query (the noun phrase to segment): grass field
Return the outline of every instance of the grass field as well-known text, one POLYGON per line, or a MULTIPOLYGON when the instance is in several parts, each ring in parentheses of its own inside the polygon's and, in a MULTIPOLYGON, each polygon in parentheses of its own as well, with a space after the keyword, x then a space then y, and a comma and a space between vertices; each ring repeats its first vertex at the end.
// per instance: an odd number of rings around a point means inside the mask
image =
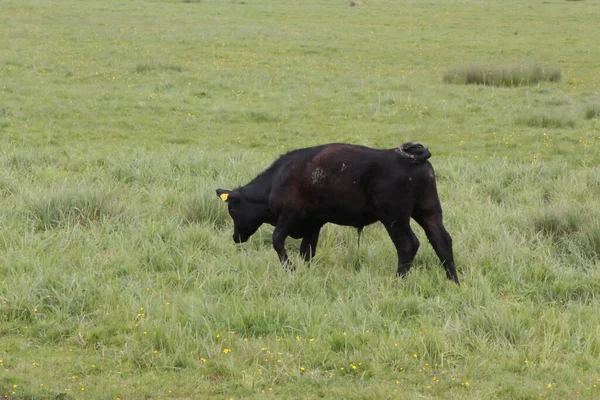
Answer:
POLYGON ((0 12, 0 398, 22 399, 255 398, 388 398, 511 399, 600 397, 600 98, 600 2, 589 0, 423 1, 359 0, 354 6, 343 0, 161 0, 2 0, 0 12), (245 184, 280 154, 298 147, 341 141, 389 149, 409 140, 421 142, 431 150, 447 227, 453 238, 460 288, 448 281, 421 229, 415 229, 422 243, 413 268, 404 281, 395 277, 396 252, 381 225, 367 227, 359 249, 354 229, 327 225, 322 232, 317 256, 308 270, 297 255, 298 241, 288 240, 297 272, 284 272, 271 245, 272 227, 263 227, 243 246, 232 243, 232 222, 214 190, 245 184), (560 72, 560 80, 471 86, 444 78, 461 71, 529 71, 533 65, 560 72))

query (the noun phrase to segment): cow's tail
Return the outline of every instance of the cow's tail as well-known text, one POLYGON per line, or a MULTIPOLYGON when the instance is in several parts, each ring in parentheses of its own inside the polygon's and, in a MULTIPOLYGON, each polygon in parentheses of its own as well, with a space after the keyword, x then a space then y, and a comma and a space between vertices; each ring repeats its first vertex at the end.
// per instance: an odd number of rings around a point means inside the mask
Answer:
POLYGON ((417 143, 408 142, 401 145, 394 149, 396 153, 400 155, 402 158, 415 164, 421 164, 431 157, 431 154, 427 148, 422 145, 417 143))

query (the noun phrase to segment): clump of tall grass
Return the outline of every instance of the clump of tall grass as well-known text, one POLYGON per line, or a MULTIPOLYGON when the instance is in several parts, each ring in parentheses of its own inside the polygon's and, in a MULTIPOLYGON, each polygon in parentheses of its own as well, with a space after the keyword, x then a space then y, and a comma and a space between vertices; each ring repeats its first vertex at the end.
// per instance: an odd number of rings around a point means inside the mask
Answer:
POLYGON ((252 122, 258 123, 277 122, 279 121, 279 118, 266 112, 258 111, 250 111, 246 113, 245 117, 252 122))
POLYGON ((596 225, 585 231, 578 237, 576 238, 576 242, 581 253, 587 258, 591 260, 600 260, 600 224, 596 224, 596 225))
POLYGON ((588 107, 585 113, 585 119, 591 120, 592 119, 600 117, 600 104, 596 104, 588 107))
POLYGON ((114 200, 106 194, 99 191, 84 188, 80 189, 73 189, 47 196, 41 196, 33 198, 27 201, 26 206, 26 214, 34 223, 36 230, 46 230, 59 227, 79 225, 88 225, 94 222, 101 222, 104 218, 117 216, 122 213, 122 209, 116 204, 114 200))
POLYGON ((514 122, 518 125, 522 125, 530 127, 536 127, 552 129, 561 128, 571 128, 575 127, 576 123, 574 119, 567 115, 559 113, 551 113, 546 112, 542 113, 538 113, 530 116, 517 118, 514 122))
POLYGON ((509 87, 533 85, 542 82, 559 82, 562 77, 562 71, 559 69, 536 64, 498 67, 494 67, 477 64, 471 64, 447 71, 443 79, 445 83, 462 84, 480 84, 484 85, 509 87))
POLYGON ((181 65, 158 62, 143 62, 136 65, 135 71, 138 73, 145 73, 156 70, 161 71, 182 72, 184 68, 181 65))
POLYGON ((202 192, 199 196, 191 198, 181 205, 181 210, 184 220, 188 223, 208 223, 220 227, 225 226, 228 220, 230 220, 227 209, 227 205, 217 198, 214 192, 202 192))
POLYGON ((549 237, 555 237, 555 238, 572 234, 580 230, 586 218, 578 209, 560 208, 554 208, 552 209, 544 210, 533 217, 533 223, 535 231, 549 237))
POLYGON ((1 176, 0 176, 0 198, 6 197, 11 195, 16 192, 16 188, 13 182, 15 181, 11 180, 10 181, 7 177, 1 176))

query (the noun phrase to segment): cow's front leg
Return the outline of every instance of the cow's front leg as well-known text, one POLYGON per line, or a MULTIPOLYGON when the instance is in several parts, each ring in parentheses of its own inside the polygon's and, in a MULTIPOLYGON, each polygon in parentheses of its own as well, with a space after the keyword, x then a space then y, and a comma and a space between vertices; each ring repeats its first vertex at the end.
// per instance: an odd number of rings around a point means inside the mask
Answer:
POLYGON ((279 216, 273 234, 273 246, 279 257, 281 263, 284 267, 292 269, 290 265, 289 259, 285 247, 285 241, 289 234, 293 226, 294 219, 290 216, 285 214, 279 216))
POLYGON ((317 228, 313 230, 308 234, 303 237, 300 247, 300 254, 303 258, 305 262, 310 263, 310 261, 316 254, 316 249, 319 237, 321 227, 317 227, 317 228))
POLYGON ((410 227, 409 218, 398 220, 383 223, 390 236, 396 248, 398 257, 398 267, 397 272, 400 277, 405 277, 412 265, 412 263, 419 247, 419 241, 410 227))
POLYGON ((457 284, 460 284, 453 258, 452 243, 451 237, 444 227, 442 220, 442 214, 441 209, 430 212, 421 211, 416 213, 413 217, 423 228, 438 257, 443 265, 448 279, 453 281, 457 284))

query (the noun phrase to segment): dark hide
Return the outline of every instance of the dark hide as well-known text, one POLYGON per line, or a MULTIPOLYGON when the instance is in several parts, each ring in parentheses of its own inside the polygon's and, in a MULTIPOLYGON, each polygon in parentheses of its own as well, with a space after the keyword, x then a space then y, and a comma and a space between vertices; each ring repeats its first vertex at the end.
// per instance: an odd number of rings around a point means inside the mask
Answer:
POLYGON ((292 151, 280 157, 267 169, 246 185, 230 191, 218 188, 217 195, 228 204, 229 212, 234 222, 233 240, 238 243, 245 242, 264 222, 276 226, 273 235, 273 246, 283 264, 288 265, 288 256, 284 246, 287 237, 302 238, 300 253, 307 262, 315 255, 320 229, 326 223, 356 227, 360 232, 364 226, 380 221, 386 228, 396 248, 398 256, 397 274, 404 277, 409 270, 420 243, 411 229, 409 221, 411 217, 422 227, 445 269, 448 279, 459 282, 453 259, 452 241, 442 222, 442 211, 437 191, 433 167, 427 160, 432 154, 420 144, 406 143, 394 149, 382 150, 347 144, 330 144, 292 151))

